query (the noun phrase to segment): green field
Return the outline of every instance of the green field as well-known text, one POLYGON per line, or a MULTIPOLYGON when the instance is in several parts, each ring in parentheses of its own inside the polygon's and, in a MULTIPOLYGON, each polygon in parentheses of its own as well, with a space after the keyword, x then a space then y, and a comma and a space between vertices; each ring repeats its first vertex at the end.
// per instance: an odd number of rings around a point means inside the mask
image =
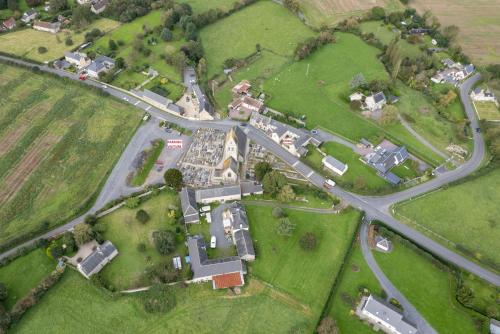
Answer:
MULTIPOLYGON (((402 217, 403 221, 414 227, 418 224, 433 232, 430 237, 436 238, 435 233, 467 250, 468 255, 472 255, 476 259, 484 262, 498 269, 500 265, 500 257, 498 251, 498 240, 500 240, 500 231, 498 225, 500 194, 498 190, 500 186, 500 169, 496 169, 473 180, 435 192, 414 200, 397 205, 395 209, 397 217, 402 217)), ((439 237, 438 241, 443 241, 439 237)))
POLYGON ((375 258, 383 271, 391 281, 433 327, 440 333, 478 333, 470 313, 455 300, 455 292, 456 286, 453 274, 434 265, 426 258, 420 255, 413 250, 395 242, 393 251, 388 254, 374 252, 375 258))
POLYGON ((7 265, 0 268, 0 282, 6 285, 8 293, 8 297, 4 304, 8 310, 16 303, 16 301, 23 297, 43 279, 49 275, 56 267, 56 262, 48 257, 43 250, 37 249, 25 255, 16 259, 7 265))
POLYGON ((77 333, 174 333, 218 333, 222 332, 255 333, 267 332, 276 333, 288 333, 293 328, 310 328, 315 325, 315 320, 311 320, 302 308, 272 289, 256 282, 251 282, 241 297, 229 297, 226 291, 213 291, 210 285, 191 285, 186 288, 175 288, 177 307, 167 314, 150 314, 145 312, 137 295, 121 296, 113 297, 103 292, 72 270, 68 270, 60 282, 45 295, 37 306, 28 311, 20 322, 10 332, 15 333, 38 333, 42 334, 77 333))
POLYGON ((355 245, 350 256, 346 263, 344 271, 341 277, 339 277, 340 281, 333 296, 333 300, 328 311, 328 315, 335 319, 341 333, 346 334, 367 334, 374 333, 372 329, 361 321, 355 314, 351 313, 356 307, 356 303, 361 296, 360 289, 366 288, 372 293, 377 296, 381 297, 381 288, 377 280, 364 260, 359 244, 355 245))
POLYGON ((207 77, 211 78, 222 71, 224 61, 229 58, 246 58, 256 51, 256 44, 260 44, 262 48, 270 50, 279 55, 288 56, 292 55, 298 42, 302 41, 309 37, 314 36, 314 32, 304 25, 288 11, 282 7, 269 1, 262 1, 252 5, 202 29, 200 35, 203 45, 207 62, 207 77))
POLYGON ((393 27, 391 24, 387 25, 380 21, 366 21, 359 25, 360 31, 367 34, 372 32, 376 38, 385 45, 388 45, 398 34, 392 31, 393 27))
MULTIPOLYGON (((182 232, 184 228, 176 223, 176 219, 168 216, 170 206, 179 207, 178 198, 176 193, 168 191, 162 191, 160 195, 151 198, 147 200, 137 208, 131 209, 124 207, 100 219, 98 227, 104 229, 103 238, 112 241, 120 253, 118 257, 102 271, 102 277, 117 290, 146 286, 152 283, 144 274, 147 268, 162 262, 170 263, 173 255, 163 256, 158 253, 151 241, 151 235, 155 230, 166 229, 174 231, 176 227, 181 227, 182 232), (145 210, 152 218, 145 225, 135 219, 136 212, 141 209, 145 210), (147 246, 144 252, 138 251, 138 246, 141 242, 147 246)), ((183 258, 187 250, 184 246, 184 234, 178 234, 178 248, 175 253, 183 258)))
POLYGON ((232 7, 235 2, 234 0, 208 0, 210 1, 204 0, 179 0, 178 3, 186 3, 190 5, 192 9, 194 14, 197 14, 205 12, 211 9, 220 9, 225 12, 232 8, 232 7))
POLYGON ((0 64, 0 76, 2 80, 0 94, 0 100, 4 101, 0 115, 0 243, 26 234, 37 233, 60 224, 67 219, 76 215, 92 201, 99 188, 107 178, 107 174, 124 149, 139 123, 141 116, 135 109, 110 98, 106 98, 78 85, 55 78, 0 64))
POLYGON ((290 221, 297 226, 291 237, 283 237, 276 234, 275 230, 278 220, 271 216, 272 208, 252 206, 247 206, 247 210, 252 236, 258 259, 250 266, 252 275, 293 296, 309 307, 314 315, 319 316, 328 296, 328 292, 337 274, 356 227, 360 214, 352 210, 338 216, 334 215, 321 215, 292 210, 286 210, 290 221), (307 232, 312 232, 317 236, 318 246, 314 251, 308 252, 302 250, 298 242, 301 236, 307 232))
MULTIPOLYGON (((284 68, 276 75, 267 80, 264 85, 265 91, 270 97, 266 102, 268 106, 282 112, 290 112, 298 116, 303 115, 307 117, 308 128, 319 125, 350 139, 356 141, 364 137, 377 143, 384 129, 373 122, 366 119, 357 112, 351 111, 348 103, 349 83, 355 74, 362 73, 367 81, 376 79, 385 80, 389 78, 383 64, 376 58, 380 51, 368 45, 355 35, 343 33, 337 33, 337 43, 325 46, 305 60, 294 63, 284 68)), ((405 145, 414 152, 434 162, 443 160, 422 144, 401 125, 397 124, 388 127, 385 131, 389 135, 405 145)))
POLYGON ((78 32, 66 30, 62 31, 57 34, 53 34, 39 31, 29 28, 20 30, 10 33, 0 35, 0 49, 5 52, 35 60, 41 62, 51 61, 63 57, 65 52, 72 50, 77 46, 84 43, 85 33, 95 28, 105 32, 112 30, 119 26, 119 22, 108 19, 101 18, 91 24, 83 31, 78 32), (71 37, 74 45, 68 46, 64 43, 67 37, 71 37), (38 53, 38 47, 46 47, 48 51, 42 54, 38 53))

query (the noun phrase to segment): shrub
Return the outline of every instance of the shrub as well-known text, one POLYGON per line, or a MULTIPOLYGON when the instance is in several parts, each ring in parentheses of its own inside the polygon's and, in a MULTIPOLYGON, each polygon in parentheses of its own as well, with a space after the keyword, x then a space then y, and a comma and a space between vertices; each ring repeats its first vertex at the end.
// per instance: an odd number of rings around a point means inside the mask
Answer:
POLYGON ((275 218, 281 218, 285 217, 285 213, 283 209, 280 207, 274 207, 272 211, 272 216, 275 218))
POLYGON ((62 242, 64 246, 65 244, 66 249, 66 252, 70 253, 74 251, 76 247, 75 239, 74 238, 72 233, 70 232, 65 232, 62 237, 62 242))
POLYGON ((133 209, 138 207, 140 203, 140 198, 138 197, 132 197, 128 199, 127 199, 125 203, 125 206, 128 208, 133 209))
POLYGON ((71 37, 67 37, 65 40, 65 44, 66 46, 70 46, 73 45, 73 41, 71 37))
POLYGON ((324 318, 323 318, 318 326, 316 330, 318 334, 337 334, 339 333, 335 320, 328 316, 324 318))
POLYGON ((315 234, 311 233, 312 232, 307 232, 300 238, 299 243, 302 249, 308 251, 314 250, 317 246, 317 240, 315 234))
POLYGON ((141 209, 136 212, 136 219, 143 224, 147 223, 150 219, 150 217, 148 213, 144 210, 141 209))
POLYGON ((165 230, 161 230, 159 231, 155 231, 153 234, 153 238, 154 244, 157 250, 160 254, 165 255, 169 254, 175 250, 176 244, 175 234, 171 231, 165 230))
POLYGON ((171 310, 175 307, 176 303, 175 295, 171 287, 163 284, 156 284, 151 287, 144 295, 143 299, 143 303, 145 311, 149 313, 165 313, 171 310))
POLYGON ((84 223, 80 223, 75 226, 73 234, 74 234, 74 238, 77 245, 81 245, 92 240, 94 236, 94 234, 92 229, 90 225, 84 223))
POLYGON ((0 282, 0 301, 2 301, 6 300, 6 299, 8 295, 7 289, 5 285, 3 285, 5 284, 0 282))
POLYGON ((282 218, 278 223, 276 228, 276 232, 278 235, 285 236, 290 236, 292 235, 294 230, 295 230, 295 225, 291 223, 289 219, 287 218, 282 218))
POLYGON ((140 242, 137 246, 137 251, 140 252, 144 252, 146 249, 146 244, 141 242, 141 244, 140 242))
POLYGON ((39 54, 43 54, 49 51, 48 50, 46 47, 42 46, 41 46, 39 47, 38 48, 38 52, 39 54))

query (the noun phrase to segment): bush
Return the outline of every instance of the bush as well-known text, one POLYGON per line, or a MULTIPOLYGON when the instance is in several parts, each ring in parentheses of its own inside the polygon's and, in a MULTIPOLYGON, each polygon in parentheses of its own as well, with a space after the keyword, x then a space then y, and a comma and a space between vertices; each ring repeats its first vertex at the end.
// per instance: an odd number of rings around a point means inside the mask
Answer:
POLYGON ((302 249, 308 251, 314 250, 317 246, 317 240, 315 234, 311 233, 312 232, 307 232, 300 238, 299 243, 302 249))
POLYGON ((125 203, 125 206, 128 208, 133 209, 138 207, 140 203, 140 198, 138 197, 132 197, 128 199, 127 199, 125 203))
POLYGON ((171 310, 175 307, 176 303, 175 295, 173 289, 167 285, 161 284, 156 284, 151 287, 144 295, 143 299, 143 303, 145 311, 149 313, 165 313, 171 310))
POLYGON ((165 255, 172 253, 175 249, 176 247, 176 243, 175 234, 171 231, 165 230, 161 230, 159 231, 155 231, 153 234, 153 238, 154 244, 157 250, 160 254, 165 255))
POLYGON ((49 51, 48 50, 46 47, 41 46, 39 47, 38 48, 38 52, 39 54, 43 54, 49 51))
POLYGON ((70 46, 73 45, 73 39, 72 41, 71 37, 67 37, 65 40, 65 44, 66 46, 70 46))
POLYGON ((280 207, 274 207, 272 211, 272 216, 275 218, 281 218, 285 217, 285 213, 283 209, 280 207))
POLYGON ((339 332, 335 320, 333 319, 329 316, 323 318, 318 326, 316 330, 318 334, 338 334, 339 332))
POLYGON ((136 219, 143 224, 147 223, 150 219, 150 217, 148 213, 144 210, 141 209, 136 212, 136 219))
POLYGON ((66 252, 69 253, 73 252, 76 248, 76 243, 72 233, 70 232, 65 232, 62 237, 62 242, 65 247, 66 252))
POLYGON ((145 252, 146 248, 146 244, 141 242, 141 244, 140 242, 137 246, 137 251, 143 253, 141 252, 145 252))
POLYGON ((3 282, 2 284, 0 281, 0 301, 3 301, 7 299, 8 294, 6 286, 5 286, 3 282))
POLYGON ((73 232, 75 241, 79 246, 88 242, 92 240, 94 236, 94 233, 90 225, 83 223, 81 223, 76 225, 73 232))
POLYGON ((282 218, 278 223, 276 228, 276 232, 278 235, 285 236, 290 236, 292 235, 294 230, 295 230, 295 225, 291 223, 289 219, 287 218, 282 218))

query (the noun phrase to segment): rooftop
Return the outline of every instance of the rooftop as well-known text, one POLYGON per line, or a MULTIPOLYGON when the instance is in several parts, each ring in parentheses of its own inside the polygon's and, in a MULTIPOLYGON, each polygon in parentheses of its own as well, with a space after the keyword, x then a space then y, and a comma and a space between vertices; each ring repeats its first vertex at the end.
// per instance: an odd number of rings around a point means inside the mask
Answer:
POLYGON ((196 202, 200 203, 202 200, 207 199, 221 197, 237 195, 241 195, 241 189, 240 185, 231 185, 233 186, 228 186, 216 187, 201 189, 196 190, 195 195, 196 193, 196 202))
POLYGON ((106 241, 101 245, 79 264, 80 266, 80 270, 84 272, 88 276, 103 262, 109 257, 117 250, 115 246, 109 241, 106 241))
POLYGON ((233 273, 225 274, 213 276, 213 285, 215 289, 221 289, 233 287, 238 286, 242 286, 243 284, 241 273, 237 272, 233 273))
POLYGON ((372 295, 371 295, 366 299, 362 309, 367 312, 389 324, 395 328, 399 333, 408 334, 413 334, 417 333, 417 329, 414 325, 409 323, 403 316, 400 310, 396 309, 396 308, 380 299, 379 299, 372 295))

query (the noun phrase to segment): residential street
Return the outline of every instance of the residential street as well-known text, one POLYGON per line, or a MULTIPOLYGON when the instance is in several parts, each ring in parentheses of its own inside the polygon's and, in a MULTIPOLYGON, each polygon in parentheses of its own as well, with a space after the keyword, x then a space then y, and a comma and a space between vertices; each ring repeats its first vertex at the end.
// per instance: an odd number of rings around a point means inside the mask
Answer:
MULTIPOLYGON (((412 198, 469 175, 480 165, 485 155, 485 145, 480 133, 475 131, 478 126, 478 122, 470 101, 468 93, 473 85, 480 79, 480 75, 476 74, 464 82, 460 88, 460 96, 466 112, 471 122, 474 144, 474 149, 471 159, 454 170, 442 174, 430 181, 404 191, 390 195, 378 197, 362 196, 350 193, 336 186, 327 190, 333 194, 341 198, 354 207, 364 212, 368 218, 381 220, 396 231, 404 235, 437 256, 480 277, 493 284, 500 286, 500 276, 459 255, 419 232, 393 218, 389 213, 389 209, 392 204, 412 198)), ((208 127, 226 130, 240 123, 229 120, 201 121, 188 120, 162 111, 130 95, 124 91, 87 79, 84 83, 96 87, 119 99, 129 103, 151 114, 155 117, 175 123, 185 128, 194 129, 201 127, 208 127)), ((260 131, 248 124, 242 128, 250 139, 261 145, 294 168, 316 186, 323 187, 325 179, 260 131)), ((16 247, 0 255, 0 259, 13 253, 19 248, 34 242, 38 239, 50 237, 61 233, 83 220, 82 216, 45 234, 22 245, 16 247)), ((3 56, 0 59, 11 61, 28 67, 38 66, 41 70, 78 81, 78 77, 73 74, 3 56)), ((104 204, 105 199, 110 198, 106 185, 95 204, 87 214, 92 213, 104 204)), ((114 184, 113 171, 108 183, 114 184)), ((121 157, 125 160, 131 157, 121 157)))

